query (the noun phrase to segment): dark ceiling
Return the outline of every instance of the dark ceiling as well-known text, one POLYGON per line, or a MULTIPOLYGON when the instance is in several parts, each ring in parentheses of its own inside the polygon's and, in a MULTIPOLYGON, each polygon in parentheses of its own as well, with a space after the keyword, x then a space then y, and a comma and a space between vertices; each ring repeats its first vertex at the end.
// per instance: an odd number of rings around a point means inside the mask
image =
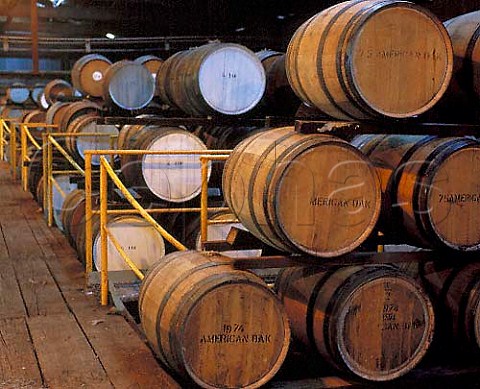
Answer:
MULTIPOLYGON (((339 1, 306 0, 302 1, 294 0, 65 0, 60 6, 53 8, 51 0, 36 0, 39 19, 39 33, 41 37, 78 37, 104 38, 109 31, 119 37, 144 37, 175 36, 185 37, 198 36, 222 39, 242 43, 248 42, 252 49, 267 47, 279 50, 284 50, 291 36, 297 27, 310 16, 339 1)), ((30 0, 0 0, 0 35, 25 36, 30 33, 30 0)), ((429 8, 443 20, 467 12, 480 9, 480 1, 468 0, 464 1, 454 0, 420 0, 415 2, 429 8)), ((171 51, 176 48, 167 46, 171 51)), ((184 44, 189 45, 188 38, 184 44)))

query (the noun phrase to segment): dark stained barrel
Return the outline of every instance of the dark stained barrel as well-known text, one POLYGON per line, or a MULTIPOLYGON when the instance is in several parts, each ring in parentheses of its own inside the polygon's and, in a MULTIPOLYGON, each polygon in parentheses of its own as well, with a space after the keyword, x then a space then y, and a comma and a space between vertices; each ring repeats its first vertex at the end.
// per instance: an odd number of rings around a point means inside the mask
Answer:
POLYGON ((256 53, 261 61, 266 73, 266 87, 264 95, 258 107, 264 113, 272 115, 278 115, 291 116, 295 114, 301 102, 299 98, 294 93, 289 83, 286 72, 285 63, 286 57, 284 53, 277 52, 269 50, 263 50, 256 53))
POLYGON ((171 56, 162 63, 157 73, 156 80, 156 91, 162 102, 170 106, 171 107, 175 107, 175 103, 171 95, 172 93, 170 89, 172 73, 174 73, 176 67, 184 56, 188 54, 188 51, 179 51, 171 56))
POLYGON ((383 231, 393 237, 401 237, 414 245, 430 248, 447 248, 462 251, 480 250, 480 213, 478 212, 480 179, 480 144, 477 140, 466 138, 436 138, 427 136, 383 135, 361 135, 352 141, 374 164, 382 183, 382 190, 384 194, 384 206, 382 220, 383 231))
POLYGON ((288 315, 293 335, 318 353, 321 358, 339 370, 350 373, 371 381, 387 381, 400 377, 415 367, 422 359, 429 348, 433 335, 435 319, 431 302, 425 292, 413 279, 397 269, 385 266, 347 266, 336 270, 322 271, 317 269, 302 267, 285 269, 277 278, 276 289, 288 315))
POLYGON ((428 293, 434 305, 438 325, 434 342, 440 351, 454 351, 466 357, 480 356, 480 263, 460 263, 449 260, 448 255, 444 255, 435 261, 403 263, 399 267, 417 279, 428 293))
MULTIPOLYGON (((56 102, 51 105, 50 106, 46 112, 46 118, 45 116, 46 123, 51 125, 54 124, 60 126, 61 121, 64 115, 70 104, 71 103, 58 102, 56 102)), ((61 130, 59 127, 58 129, 59 133, 61 130)))
POLYGON ((342 2, 324 10, 306 21, 293 36, 287 49, 286 68, 291 86, 301 100, 338 119, 350 119, 407 118, 425 112, 435 105, 448 87, 452 72, 453 62, 452 46, 447 32, 442 24, 433 14, 419 6, 403 1, 364 0, 342 2))
POLYGON ((26 112, 26 110, 20 107, 11 105, 6 105, 2 111, 1 116, 4 119, 9 119, 18 120, 22 118, 26 112))
POLYGON ((103 85, 105 77, 105 73, 111 64, 111 61, 102 55, 96 54, 88 54, 77 60, 73 66, 71 75, 74 88, 80 91, 85 95, 95 97, 101 97, 103 92, 103 85))
MULTIPOLYGON (((250 126, 224 126, 206 127, 198 126, 193 133, 197 136, 204 142, 208 149, 219 150, 232 150, 241 142, 258 131, 262 131, 262 128, 250 126)), ((216 161, 212 163, 212 172, 210 181, 210 185, 221 188, 222 184, 222 178, 225 162, 223 161, 216 161)))
POLYGON ((58 98, 65 97, 72 97, 74 93, 73 88, 70 83, 60 79, 56 79, 51 81, 46 85, 43 93, 45 98, 41 105, 46 109, 55 102, 56 102, 58 98), (44 102, 47 106, 45 107, 44 102))
POLYGON ((233 269, 230 259, 215 253, 205 254, 194 251, 173 253, 158 261, 150 270, 142 284, 139 297, 139 309, 142 326, 149 343, 162 362, 182 376, 205 388, 258 388, 270 380, 276 373, 284 361, 290 341, 290 330, 283 308, 276 297, 263 281, 252 273, 233 269))
POLYGON ((107 103, 124 110, 138 110, 144 108, 150 103, 154 96, 155 88, 155 82, 147 68, 139 64, 132 61, 119 61, 110 66, 106 72, 105 77, 102 96, 107 103))
POLYGON ((226 163, 223 175, 223 188, 225 200, 244 226, 254 235, 268 245, 287 252, 301 252, 320 257, 334 257, 351 251, 360 245, 371 233, 379 217, 381 202, 380 184, 374 168, 368 160, 345 141, 328 135, 318 134, 307 135, 295 132, 294 127, 284 127, 258 133, 246 139, 235 148, 226 163))
POLYGON ((59 130, 62 132, 66 132, 70 123, 78 117, 86 115, 97 116, 101 115, 102 108, 97 104, 91 101, 85 100, 69 103, 59 123, 59 130))
MULTIPOLYGON (((46 114, 44 111, 36 109, 26 113, 23 117, 22 120, 23 123, 46 123, 46 114)), ((29 130, 33 137, 41 144, 42 138, 42 134, 45 130, 45 127, 29 127, 29 130)))
MULTIPOLYGON (((98 117, 88 114, 78 117, 71 122, 70 123, 67 129, 68 133, 76 134, 89 133, 99 134, 101 136, 82 136, 78 137, 72 136, 66 136, 65 141, 66 147, 70 154, 74 159, 82 165, 84 164, 85 156, 84 152, 87 150, 108 150, 116 148, 116 138, 119 133, 118 129, 113 125, 98 125, 96 124, 98 117)), ((100 163, 100 155, 93 155, 91 161, 93 165, 98 166, 100 163)))

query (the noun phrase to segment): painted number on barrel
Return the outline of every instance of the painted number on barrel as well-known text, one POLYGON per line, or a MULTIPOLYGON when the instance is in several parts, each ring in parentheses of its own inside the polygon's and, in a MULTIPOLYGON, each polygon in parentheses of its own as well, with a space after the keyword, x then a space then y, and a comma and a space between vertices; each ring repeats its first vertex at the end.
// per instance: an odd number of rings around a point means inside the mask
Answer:
POLYGON ((92 75, 93 80, 95 81, 99 81, 103 79, 103 74, 101 72, 97 71, 95 71, 92 75))
POLYGON ((222 78, 227 78, 232 79, 237 78, 237 74, 236 73, 228 72, 222 72, 222 78))

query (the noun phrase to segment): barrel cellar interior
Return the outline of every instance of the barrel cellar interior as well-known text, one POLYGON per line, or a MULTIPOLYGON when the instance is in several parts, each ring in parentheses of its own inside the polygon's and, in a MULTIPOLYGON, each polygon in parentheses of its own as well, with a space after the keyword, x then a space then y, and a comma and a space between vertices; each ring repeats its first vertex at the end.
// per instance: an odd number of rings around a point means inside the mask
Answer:
POLYGON ((311 1, 29 0, 0 0, 0 338, 0 386, 8 388, 294 388, 386 387, 390 388, 479 387, 480 375, 480 1, 375 0, 311 1))

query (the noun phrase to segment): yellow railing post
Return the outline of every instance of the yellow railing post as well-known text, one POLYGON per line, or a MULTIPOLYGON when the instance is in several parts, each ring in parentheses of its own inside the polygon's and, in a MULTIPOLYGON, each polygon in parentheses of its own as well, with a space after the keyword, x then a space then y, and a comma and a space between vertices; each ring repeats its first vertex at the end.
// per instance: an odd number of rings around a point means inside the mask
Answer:
POLYGON ((208 229, 208 159, 202 156, 200 157, 201 167, 201 210, 200 214, 201 230, 200 237, 201 235, 201 246, 203 250, 203 244, 207 241, 208 229))
POLYGON ((11 128, 10 137, 10 156, 11 160, 10 161, 12 172, 12 177, 13 181, 16 181, 17 176, 16 165, 17 141, 16 136, 16 125, 14 121, 10 121, 10 130, 11 128))
POLYGON ((51 227, 53 226, 53 193, 52 182, 54 178, 53 175, 53 153, 51 141, 51 135, 48 135, 47 150, 47 166, 48 174, 47 178, 46 178, 48 182, 47 189, 48 200, 47 204, 48 216, 48 226, 51 227))
POLYGON ((48 176, 48 170, 47 149, 48 133, 42 133, 42 160, 43 182, 43 211, 44 213, 48 206, 47 202, 48 190, 47 192, 48 186, 47 178, 48 176))
POLYGON ((86 260, 86 271, 87 275, 92 272, 93 265, 92 264, 92 179, 91 175, 92 173, 92 169, 91 165, 92 155, 87 151, 85 154, 85 232, 86 236, 85 240, 86 260))
POLYGON ((0 148, 0 161, 3 161, 4 159, 4 154, 5 140, 4 127, 5 123, 3 119, 0 119, 0 143, 1 141, 0 148))
POLYGON ((26 131, 28 131, 25 125, 24 124, 20 124, 21 142, 21 178, 23 190, 26 191, 28 190, 27 186, 27 182, 28 168, 26 163, 27 161, 27 135, 26 131))
POLYGON ((105 161, 102 156, 100 167, 100 217, 101 251, 101 304, 105 306, 108 304, 108 262, 107 229, 107 179, 107 173, 105 165, 105 161))

